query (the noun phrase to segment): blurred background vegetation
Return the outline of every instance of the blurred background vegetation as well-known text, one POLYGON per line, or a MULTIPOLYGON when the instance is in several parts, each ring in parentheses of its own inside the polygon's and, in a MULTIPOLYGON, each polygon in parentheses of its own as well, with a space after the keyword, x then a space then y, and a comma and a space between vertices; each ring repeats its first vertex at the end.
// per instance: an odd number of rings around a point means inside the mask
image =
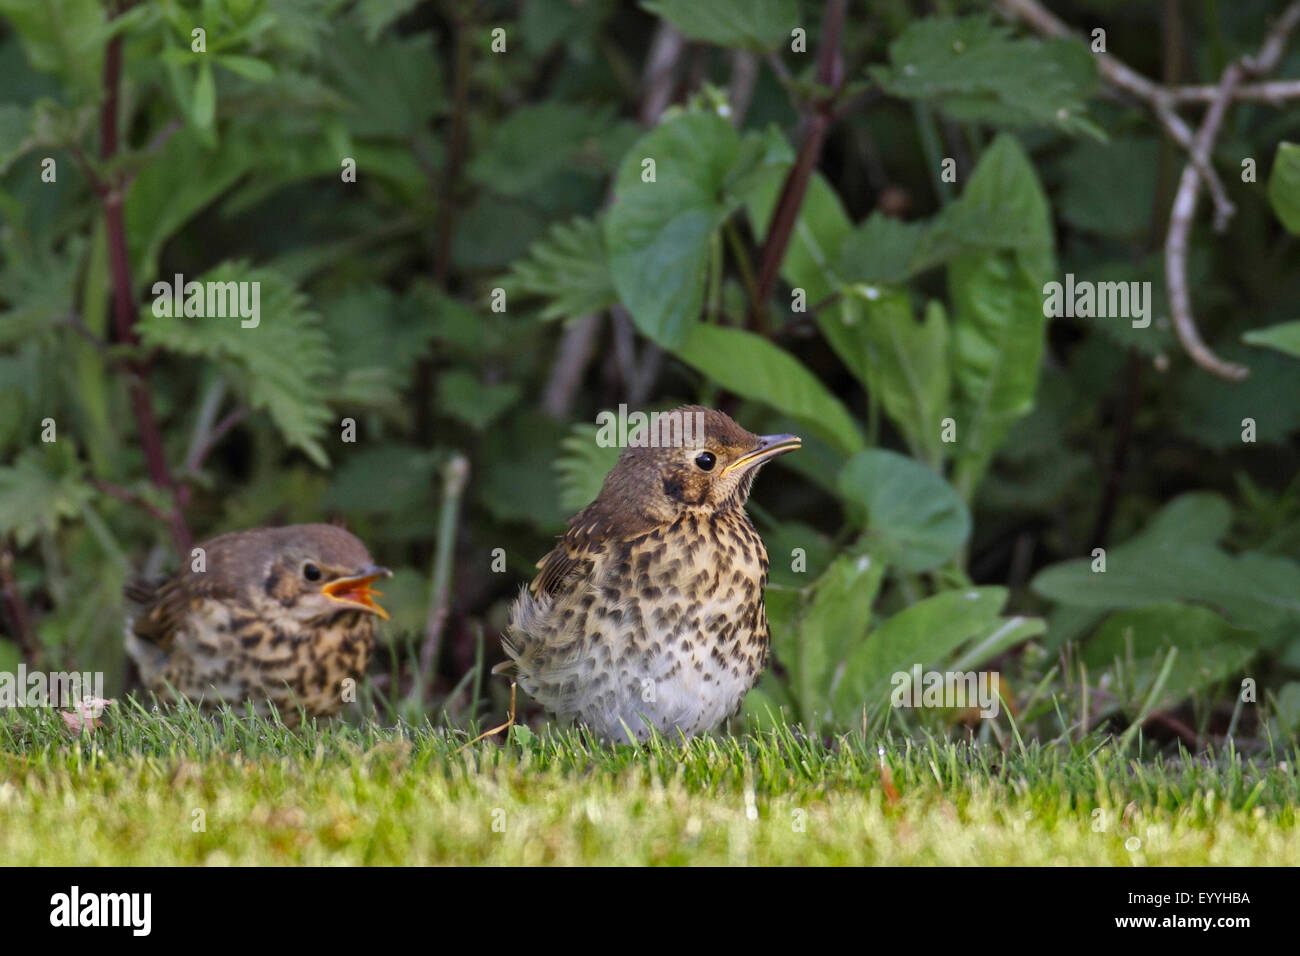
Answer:
MULTIPOLYGON (((595 444, 596 413, 701 402, 723 408, 754 432, 799 431, 807 447, 766 470, 750 507, 772 557, 773 665, 745 708, 760 723, 779 708, 811 728, 868 726, 1053 737, 1108 725, 1194 746, 1231 736, 1247 747, 1300 726, 1299 246, 1300 108, 1287 97, 1232 100, 1207 156, 1236 212, 1216 234, 1205 196, 1188 232, 1187 288, 1201 335, 1219 357, 1250 369, 1232 382, 1189 360, 1171 325, 1165 251, 1187 150, 1141 96, 1118 94, 1098 63, 1111 56, 1167 88, 1218 84, 1231 65, 1259 52, 1284 5, 1268 2, 1047 2, 1072 35, 1052 38, 1030 3, 766 0, 523 0, 162 0, 138 3, 0 0, 0 670, 28 663, 108 672, 110 689, 122 687, 123 580, 173 568, 192 542, 223 531, 271 523, 341 520, 396 572, 385 602, 392 613, 364 705, 384 719, 430 715, 462 725, 502 711, 505 688, 487 678, 508 604, 572 513, 592 499, 618 451, 595 444), (998 720, 888 707, 891 673, 912 667, 999 670, 1008 707, 998 720), (152 285, 174 277, 261 282, 261 324, 154 316, 152 285), (1118 318, 1043 318, 1043 285, 1070 275, 1089 281, 1150 281, 1155 296, 1148 329, 1118 318)), ((1196 132, 1211 96, 1190 96, 1165 107, 1196 132)), ((1281 48, 1272 77, 1300 77, 1300 43, 1281 48)))

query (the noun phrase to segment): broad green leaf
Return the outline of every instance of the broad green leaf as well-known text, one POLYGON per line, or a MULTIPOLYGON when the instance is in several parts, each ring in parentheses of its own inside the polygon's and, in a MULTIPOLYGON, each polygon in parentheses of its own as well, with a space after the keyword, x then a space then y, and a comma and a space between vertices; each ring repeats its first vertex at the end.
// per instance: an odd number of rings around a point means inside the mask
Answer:
POLYGON ((288 444, 300 449, 321 467, 329 463, 321 442, 331 414, 326 400, 335 360, 327 336, 317 316, 309 310, 306 298, 286 278, 268 270, 253 270, 245 263, 225 263, 195 280, 200 283, 242 283, 250 305, 255 282, 260 313, 255 326, 245 327, 240 316, 227 305, 225 318, 209 313, 217 302, 204 302, 204 317, 161 316, 146 308, 137 327, 145 345, 220 363, 251 409, 266 411, 288 444))
POLYGON ((605 217, 604 233, 614 285, 641 332, 667 348, 681 346, 697 321, 703 303, 710 239, 741 200, 729 190, 757 159, 752 150, 742 150, 740 136, 725 119, 710 113, 685 113, 668 120, 639 140, 626 155, 616 179, 614 203, 605 217), (643 181, 643 169, 648 179, 650 159, 654 164, 654 181, 643 181))
POLYGON ((963 672, 978 668, 1026 640, 1044 634, 1047 630, 1047 622, 1041 618, 1014 616, 1007 618, 999 618, 987 627, 983 633, 975 637, 961 655, 947 665, 947 670, 963 672))
POLYGON ((1218 682, 1240 671, 1258 652, 1258 636, 1254 631, 1234 626, 1210 610, 1186 604, 1166 603, 1111 614, 1084 647, 1083 658, 1092 673, 1113 669, 1117 664, 1134 678, 1130 696, 1137 701, 1143 699, 1155 680, 1167 650, 1174 646, 1178 651, 1156 707, 1167 707, 1179 703, 1193 692, 1218 682))
POLYGON ((879 283, 902 284, 914 274, 917 255, 926 227, 921 223, 906 223, 874 211, 869 218, 854 229, 843 241, 838 255, 838 272, 844 281, 855 283, 879 283))
POLYGON ((331 32, 329 56, 324 58, 324 65, 330 79, 352 108, 346 113, 346 122, 353 135, 360 137, 379 137, 407 142, 421 131, 432 117, 446 107, 441 80, 442 70, 432 46, 430 33, 423 32, 402 38, 384 38, 378 43, 368 43, 357 29, 341 27, 331 32))
POLYGON ((603 310, 617 301, 600 225, 590 220, 578 218, 552 227, 545 237, 534 242, 529 248, 527 257, 513 263, 508 282, 516 289, 524 294, 541 296, 549 300, 541 312, 542 318, 577 319, 603 310))
POLYGON ((1081 41, 1060 38, 1045 40, 1013 38, 1009 29, 980 14, 961 18, 930 18, 914 21, 889 47, 890 66, 874 66, 869 71, 874 80, 895 96, 932 103, 953 119, 1019 127, 1048 126, 1072 133, 1084 132, 1102 138, 1100 130, 1086 118, 1086 100, 1097 89, 1097 70, 1091 54, 1081 41))
POLYGON ((1242 336, 1243 340, 1252 345, 1268 347, 1300 359, 1300 320, 1274 325, 1266 328, 1250 330, 1242 336))
POLYGON ((971 519, 966 506, 954 489, 937 473, 906 456, 882 449, 868 449, 858 453, 848 461, 839 477, 839 489, 855 523, 865 527, 872 552, 903 571, 918 572, 936 568, 955 556, 970 535, 971 519))
POLYGON ((982 587, 942 592, 906 608, 879 625, 849 656, 842 679, 834 692, 834 713, 839 720, 849 722, 863 707, 878 704, 887 694, 897 674, 905 674, 918 664, 925 670, 933 668, 969 639, 993 626, 1007 597, 1006 589, 999 587, 982 587))
POLYGON ((759 53, 769 52, 790 38, 793 28, 805 26, 801 18, 797 0, 709 0, 703 3, 696 0, 652 0, 641 3, 644 8, 669 21, 690 39, 728 47, 743 48, 759 53))
POLYGON ((1097 557, 1059 563, 1040 572, 1031 583, 1034 590, 1044 597, 1087 608, 1123 608, 1175 602, 1199 602, 1221 610, 1233 623, 1259 632, 1266 642, 1293 636, 1300 624, 1300 564, 1285 557, 1248 552, 1234 557, 1214 544, 1226 531, 1231 514, 1225 501, 1214 495, 1183 495, 1164 507, 1138 537, 1106 551, 1104 572, 1097 557))
POLYGON ((1290 233, 1300 235, 1300 144, 1283 142, 1279 146, 1270 175, 1268 190, 1269 199, 1278 218, 1290 233))
POLYGON ((1002 134, 984 155, 961 199, 963 217, 980 208, 1013 210, 1023 245, 1015 251, 962 255, 948 266, 948 281, 954 312, 951 355, 956 386, 958 487, 968 499, 1013 421, 1031 409, 1040 369, 1046 326, 1041 289, 1054 268, 1050 220, 1046 200, 1029 159, 1012 136, 1002 134))
POLYGON ((621 128, 631 126, 615 120, 611 109, 598 110, 559 101, 550 101, 517 109, 487 131, 466 172, 473 181, 501 195, 535 198, 551 178, 585 168, 594 176, 602 172, 601 141, 607 139, 619 141, 621 128))
POLYGON ((859 643, 870 627, 872 610, 886 567, 885 562, 868 554, 859 555, 845 554, 837 558, 816 582, 810 603, 798 622, 798 653, 795 658, 785 660, 801 709, 800 719, 811 725, 830 717, 827 708, 836 670, 859 643))
POLYGON ((907 438, 913 454, 935 467, 943 460, 942 421, 947 411, 951 386, 948 359, 948 326, 941 304, 931 301, 923 324, 913 318, 910 297, 904 292, 859 284, 844 289, 840 309, 823 309, 817 316, 818 324, 842 360, 856 374, 907 438))
POLYGON ((849 455, 863 447, 863 440, 856 423, 845 408, 808 369, 792 356, 758 335, 742 330, 712 325, 697 325, 675 354, 722 387, 737 394, 763 403, 790 416, 849 455))
POLYGON ((41 534, 55 532, 61 519, 77 517, 95 492, 83 480, 74 456, 49 450, 44 446, 29 448, 19 455, 13 466, 0 466, 0 539, 11 535, 18 547, 26 547, 41 534))

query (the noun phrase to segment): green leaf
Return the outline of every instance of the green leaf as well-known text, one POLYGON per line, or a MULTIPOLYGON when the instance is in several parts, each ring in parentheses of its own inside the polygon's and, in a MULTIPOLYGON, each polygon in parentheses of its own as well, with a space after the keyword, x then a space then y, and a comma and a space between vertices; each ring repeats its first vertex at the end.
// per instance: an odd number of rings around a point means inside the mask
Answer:
POLYGON ((614 203, 605 219, 605 239, 614 285, 641 332, 668 349, 681 345, 697 321, 702 306, 711 237, 741 201, 730 190, 757 159, 752 150, 742 151, 740 136, 725 119, 709 113, 685 113, 668 120, 636 142, 623 161, 616 179, 614 203), (655 181, 643 182, 643 160, 655 161, 655 181))
POLYGON ((815 584, 811 601, 798 624, 798 655, 793 659, 782 659, 790 672, 790 679, 796 690, 795 698, 800 704, 802 721, 810 725, 830 716, 826 711, 836 670, 862 639, 871 625, 872 608, 884 575, 885 563, 869 554, 858 555, 844 554, 837 558, 815 584))
POLYGON ((81 469, 72 455, 59 453, 48 446, 28 448, 20 455, 13 466, 0 466, 0 539, 10 535, 19 547, 25 547, 43 533, 53 533, 61 520, 78 516, 95 493, 81 478, 81 469))
POLYGON ((1300 320, 1274 325, 1266 328, 1250 330, 1242 336, 1244 341, 1252 345, 1268 347, 1300 359, 1300 320))
POLYGON ((512 263, 509 284, 524 294, 541 296, 549 300, 540 315, 545 319, 575 319, 596 313, 616 303, 618 298, 610 271, 601 228, 597 223, 587 219, 577 218, 569 222, 554 224, 545 237, 534 242, 529 248, 527 257, 512 263))
POLYGON ((952 342, 953 373, 956 384, 958 441, 955 450, 959 460, 956 484, 968 500, 997 448, 1015 420, 1032 408, 1042 357, 1046 324, 1041 291, 1053 268, 1050 219, 1046 199, 1028 158, 1013 137, 1003 134, 983 156, 961 200, 964 212, 981 208, 1013 210, 1022 247, 1015 251, 962 255, 948 266, 948 280, 954 314, 952 342))
POLYGON ((214 123, 216 106, 216 94, 214 78, 210 62, 205 60, 199 67, 192 100, 189 105, 190 117, 195 126, 201 129, 211 129, 214 123))
POLYGON ((1135 679, 1130 691, 1132 699, 1142 700, 1152 686, 1168 649, 1176 646, 1178 652, 1162 690, 1158 707, 1168 707, 1180 702, 1192 693, 1238 673, 1258 652, 1258 635, 1253 631, 1235 626, 1208 609, 1184 604, 1169 603, 1122 611, 1111 615, 1084 647, 1083 659, 1093 673, 1113 668, 1117 663, 1135 679))
POLYGON ((1249 551, 1233 557, 1214 543, 1225 534, 1232 515, 1227 503, 1216 494, 1181 495, 1160 511, 1141 534, 1105 554, 1105 571, 1092 571, 1096 558, 1067 561, 1041 571, 1030 584, 1043 597, 1080 607, 1103 608, 1140 607, 1157 603, 1197 602, 1219 609, 1238 625, 1259 631, 1266 642, 1292 636, 1300 625, 1300 564, 1287 558, 1249 551))
POLYGON ((590 424, 573 425, 571 432, 562 440, 563 453, 556 459, 555 466, 559 488, 561 509, 569 513, 575 513, 593 502, 599 494, 606 476, 617 463, 621 450, 615 445, 605 445, 597 440, 598 427, 590 424))
POLYGON ((872 553, 907 572, 926 571, 938 567, 956 555, 971 533, 971 519, 966 506, 954 489, 940 476, 925 466, 901 454, 881 449, 868 449, 858 453, 845 464, 837 484, 856 524, 866 527, 872 553))
POLYGON ((202 283, 248 283, 245 295, 252 295, 253 283, 257 283, 260 315, 256 326, 246 327, 238 315, 194 317, 159 316, 146 309, 137 327, 145 345, 218 362, 223 366, 250 408, 266 411, 286 441, 323 467, 329 463, 321 443, 327 422, 332 418, 326 398, 334 362, 329 342, 317 316, 307 308, 307 299, 286 278, 272 271, 251 269, 246 262, 221 264, 195 281, 202 283))
POLYGON ((787 414, 849 455, 863 447, 863 440, 856 423, 845 408, 808 369, 792 356, 758 335, 742 330, 712 325, 698 325, 691 332, 687 342, 674 353, 727 390, 762 403, 787 414))
POLYGON ((6 172, 14 161, 30 149, 32 144, 29 135, 31 131, 31 115, 29 109, 13 104, 0 104, 0 175, 6 172))
POLYGON ((360 0, 356 12, 365 29, 367 42, 373 42, 385 28, 408 13, 418 4, 420 0, 360 0))
POLYGON ((610 109, 595 110, 574 104, 552 101, 517 109, 487 132, 467 170, 471 180, 499 194, 526 198, 535 197, 553 178, 585 168, 593 175, 602 173, 599 145, 603 138, 617 139, 618 126, 610 109))
POLYGON ((1105 138, 1098 128, 1086 118, 1086 99, 1097 89, 1097 69, 1087 46, 1075 39, 1014 39, 1009 29, 981 14, 960 18, 931 18, 914 21, 889 47, 890 66, 874 66, 869 71, 874 80, 895 96, 932 103, 953 119, 1019 127, 1043 126, 1105 138))
POLYGON ((446 107, 441 81, 441 67, 431 45, 432 33, 422 32, 403 38, 386 38, 377 43, 368 43, 358 30, 344 27, 332 32, 329 56, 322 59, 329 78, 352 106, 346 115, 347 125, 354 136, 394 139, 406 142, 422 130, 433 116, 446 107))
POLYGON ((1284 142, 1279 145, 1270 176, 1268 190, 1269 199, 1278 218, 1290 233, 1300 235, 1300 144, 1284 142))
POLYGON ((841 359, 859 378, 906 437, 914 454, 936 467, 942 460, 941 422, 947 410, 951 385, 947 351, 949 337, 946 317, 939 302, 930 302, 924 323, 915 322, 907 293, 858 284, 844 289, 840 309, 823 309, 817 316, 818 324, 841 359))
POLYGON ((62 75, 72 85, 86 91, 97 87, 101 81, 103 50, 109 34, 104 29, 104 12, 98 0, 43 0, 39 3, 28 0, 0 0, 0 13, 21 40, 31 66, 38 71, 62 75))
POLYGON ((213 57, 219 65, 251 81, 258 83, 267 83, 275 78, 275 70, 272 65, 263 60, 250 56, 227 54, 220 54, 213 57))
POLYGON ((848 722, 865 706, 876 705, 884 697, 896 674, 909 672, 917 663, 925 670, 938 664, 971 637, 986 631, 993 626, 1007 597, 1007 590, 998 586, 940 592, 901 611, 876 628, 848 658, 842 679, 834 693, 834 712, 839 721, 848 722))
POLYGON ((839 252, 838 272, 845 282, 902 284, 915 273, 914 265, 926 228, 922 223, 906 223, 883 215, 876 211, 845 238, 839 252))
POLYGON ((471 372, 465 369, 452 369, 442 374, 438 380, 438 397, 440 409, 450 416, 463 422, 476 431, 482 431, 517 401, 520 393, 520 385, 514 382, 485 385, 471 372))
POLYGON ((640 5, 669 21, 690 39, 728 47, 747 49, 759 53, 770 52, 790 38, 792 30, 803 25, 797 0, 709 0, 703 3, 696 0, 653 0, 640 5))

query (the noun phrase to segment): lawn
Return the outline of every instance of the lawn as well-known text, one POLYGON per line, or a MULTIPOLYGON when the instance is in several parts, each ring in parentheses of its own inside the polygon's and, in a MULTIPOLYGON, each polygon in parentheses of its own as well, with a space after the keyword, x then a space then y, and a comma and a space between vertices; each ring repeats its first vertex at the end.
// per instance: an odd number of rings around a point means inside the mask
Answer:
POLYGON ((466 734, 436 726, 394 728, 333 722, 296 729, 246 716, 148 711, 120 701, 98 731, 77 737, 54 714, 27 710, 0 715, 0 864, 729 864, 1300 865, 1296 807, 1300 781, 1294 749, 1247 757, 1234 751, 1166 757, 1141 752, 1142 740, 1125 757, 1110 738, 998 748, 933 739, 864 739, 859 733, 813 740, 788 727, 681 743, 658 739, 641 748, 599 746, 575 731, 518 729, 504 744, 487 739, 465 747, 466 734))

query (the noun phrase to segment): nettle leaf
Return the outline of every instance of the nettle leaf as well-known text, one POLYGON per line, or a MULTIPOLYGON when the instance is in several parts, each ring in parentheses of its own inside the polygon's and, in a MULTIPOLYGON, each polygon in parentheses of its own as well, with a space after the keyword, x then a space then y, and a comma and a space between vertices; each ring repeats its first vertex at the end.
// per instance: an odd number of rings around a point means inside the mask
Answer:
POLYGON ((601 141, 607 137, 618 140, 620 128, 631 124, 617 122, 611 109, 594 109, 564 102, 547 102, 521 108, 488 129, 467 171, 473 181, 498 194, 525 198, 535 196, 552 178, 584 167, 594 174, 602 172, 601 141))
POLYGON ((794 357, 760 336, 743 330, 712 325, 697 325, 683 346, 675 351, 677 356, 706 375, 724 389, 765 404, 790 416, 848 455, 863 447, 863 439, 856 423, 842 403, 804 366, 794 357))
POLYGON ((834 711, 838 719, 849 722, 863 707, 878 704, 888 693, 895 674, 910 671, 916 664, 927 670, 940 663, 970 638, 993 629, 1007 597, 1007 590, 998 586, 944 591, 918 602, 894 615, 876 628, 848 658, 841 681, 834 693, 834 711))
POLYGON ((1276 325, 1265 328, 1248 331, 1242 337, 1244 341, 1252 345, 1272 348, 1294 357, 1300 358, 1300 320, 1276 325))
POLYGON ((910 298, 906 292, 861 284, 844 288, 840 309, 823 309, 817 316, 818 324, 841 359, 856 374, 907 438, 911 451, 934 466, 943 460, 942 420, 947 411, 951 384, 947 351, 949 334, 945 313, 939 302, 930 302, 923 324, 914 320, 910 298))
POLYGON ((1269 199, 1278 218, 1290 233, 1300 235, 1300 144, 1283 142, 1279 146, 1270 175, 1268 187, 1269 199))
POLYGON ((554 225, 544 238, 537 240, 529 247, 527 256, 513 263, 507 282, 508 291, 516 290, 524 294, 540 296, 549 300, 541 312, 542 319, 576 319, 602 311, 618 301, 611 274, 601 227, 593 220, 576 218, 569 222, 554 225))
POLYGON ((451 369, 440 375, 438 381, 438 392, 439 408, 447 414, 461 421, 477 431, 482 431, 517 401, 521 390, 517 382, 508 382, 489 385, 483 383, 470 371, 463 369, 451 369))
POLYGON ((334 404, 382 410, 401 418, 407 411, 400 394, 419 359, 429 351, 435 330, 424 298, 412 292, 400 299, 389 289, 374 284, 349 289, 336 298, 322 304, 322 325, 328 335, 338 366, 331 389, 334 404))
POLYGON ((599 494, 606 476, 617 463, 621 450, 615 445, 603 445, 598 440, 598 426, 578 423, 561 442, 563 451, 555 463, 561 507, 566 513, 575 513, 593 502, 599 494))
POLYGON ((907 456, 883 449, 870 449, 859 452, 847 462, 840 474, 838 487, 855 524, 866 528, 868 541, 873 552, 905 572, 929 571, 943 564, 957 554, 970 535, 971 519, 967 507, 955 490, 938 474, 907 456))
POLYGON ((690 39, 712 43, 722 46, 742 48, 761 53, 770 52, 789 38, 793 29, 803 25, 797 0, 710 0, 704 3, 693 0, 654 0, 641 3, 644 8, 669 21, 690 39))
POLYGON ((246 302, 251 304, 252 283, 257 283, 260 315, 256 327, 245 327, 239 314, 227 305, 225 317, 206 314, 202 317, 159 316, 147 308, 137 328, 145 345, 220 363, 251 409, 266 411, 287 443, 297 448, 323 468, 329 461, 320 442, 331 415, 327 399, 335 366, 329 339, 316 314, 309 310, 307 298, 283 275, 238 262, 224 263, 195 280, 201 283, 241 283, 246 302))
POLYGON ((703 303, 711 237, 742 200, 736 192, 759 158, 755 148, 742 149, 742 138, 727 121, 712 113, 684 113, 666 121, 636 142, 625 157, 616 179, 614 202, 604 220, 604 235, 614 285, 641 332, 666 348, 680 347, 697 320, 703 303), (650 159, 654 164, 654 181, 642 181, 650 159))
POLYGON ((446 107, 442 89, 440 64, 432 48, 431 33, 421 33, 402 38, 383 38, 379 43, 367 43, 360 31, 343 26, 332 33, 328 58, 323 58, 327 74, 351 107, 345 115, 347 126, 354 136, 406 140, 420 132, 434 115, 446 107))
POLYGON ((19 547, 25 547, 43 533, 54 533, 60 520, 80 516, 84 505, 95 495, 93 489, 82 480, 80 467, 71 456, 49 451, 45 448, 32 447, 23 452, 12 466, 0 466, 0 538, 11 535, 19 547))
POLYGON ((852 231, 844 240, 838 255, 838 272, 845 282, 902 284, 917 271, 915 263, 926 228, 925 224, 917 222, 906 223, 886 216, 877 211, 852 231))
POLYGON ((1010 30, 981 14, 962 18, 931 18, 915 21, 889 46, 890 65, 870 67, 870 76, 886 90, 899 97, 931 103, 953 119, 1019 127, 1044 126, 1105 138, 1100 129, 1086 118, 1086 100, 1097 89, 1097 68, 1087 47, 1077 39, 1057 38, 1045 40, 1013 38, 1010 30))

